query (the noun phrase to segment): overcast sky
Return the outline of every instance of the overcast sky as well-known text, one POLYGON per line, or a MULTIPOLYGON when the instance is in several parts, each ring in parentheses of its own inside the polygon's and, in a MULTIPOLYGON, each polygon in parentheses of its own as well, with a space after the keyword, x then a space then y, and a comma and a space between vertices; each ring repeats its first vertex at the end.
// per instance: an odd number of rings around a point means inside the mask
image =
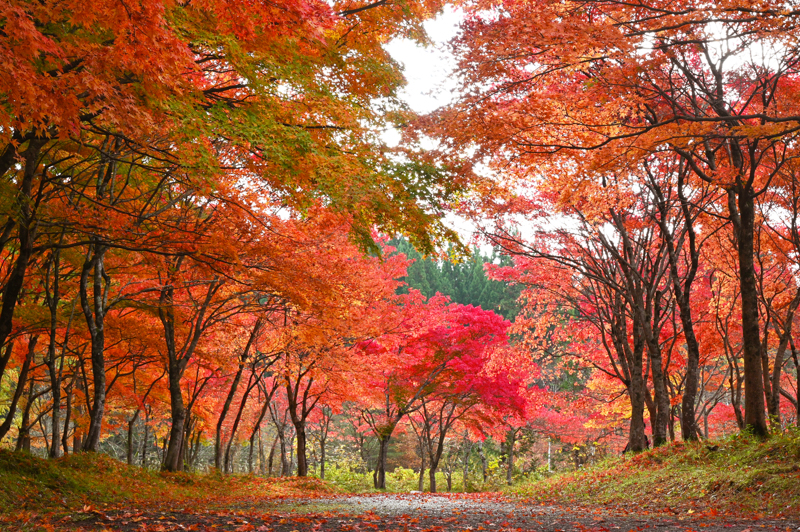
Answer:
POLYGON ((408 85, 401 94, 415 112, 427 113, 448 102, 455 84, 449 79, 455 64, 452 57, 445 53, 444 46, 457 32, 457 25, 461 18, 461 14, 455 11, 451 6, 447 6, 444 12, 434 19, 425 23, 426 32, 434 42, 433 46, 423 47, 409 40, 396 39, 385 47, 395 59, 403 64, 408 85))

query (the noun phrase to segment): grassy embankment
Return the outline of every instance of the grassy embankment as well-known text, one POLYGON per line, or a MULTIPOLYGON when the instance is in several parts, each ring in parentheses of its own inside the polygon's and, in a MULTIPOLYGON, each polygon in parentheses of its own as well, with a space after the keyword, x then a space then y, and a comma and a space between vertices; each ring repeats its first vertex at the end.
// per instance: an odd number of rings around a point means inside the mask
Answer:
POLYGON ((247 476, 196 475, 183 473, 166 474, 129 466, 103 454, 77 454, 54 460, 45 460, 25 454, 0 450, 0 530, 7 523, 17 523, 45 519, 52 521, 64 516, 80 513, 87 514, 123 508, 153 508, 188 509, 201 508, 205 510, 257 507, 267 510, 271 504, 280 505, 283 511, 292 509, 279 503, 281 499, 293 497, 318 497, 337 492, 339 488, 314 478, 299 479, 295 478, 271 479, 247 476))
POLYGON ((727 515, 747 517, 800 517, 800 430, 794 429, 784 434, 776 435, 764 442, 745 436, 738 436, 719 442, 675 443, 639 454, 611 458, 597 465, 577 472, 558 474, 543 480, 527 482, 513 488, 512 492, 532 501, 564 504, 609 505, 624 511, 701 515, 727 515))

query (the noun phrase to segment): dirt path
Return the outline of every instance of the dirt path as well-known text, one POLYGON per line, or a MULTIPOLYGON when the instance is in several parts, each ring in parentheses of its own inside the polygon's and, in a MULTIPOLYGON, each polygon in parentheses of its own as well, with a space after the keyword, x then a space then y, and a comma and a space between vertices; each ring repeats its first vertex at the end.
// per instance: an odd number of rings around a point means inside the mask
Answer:
POLYGON ((584 508, 525 504, 500 497, 481 494, 459 495, 399 494, 342 496, 320 499, 286 499, 274 502, 243 501, 235 506, 214 507, 211 500, 208 505, 182 509, 166 508, 158 510, 108 511, 89 510, 69 521, 60 522, 64 530, 107 530, 133 532, 208 531, 308 532, 538 532, 695 531, 722 532, 800 532, 800 522, 785 520, 754 520, 730 519, 720 516, 713 519, 688 515, 674 516, 658 516, 638 514, 632 509, 584 508))

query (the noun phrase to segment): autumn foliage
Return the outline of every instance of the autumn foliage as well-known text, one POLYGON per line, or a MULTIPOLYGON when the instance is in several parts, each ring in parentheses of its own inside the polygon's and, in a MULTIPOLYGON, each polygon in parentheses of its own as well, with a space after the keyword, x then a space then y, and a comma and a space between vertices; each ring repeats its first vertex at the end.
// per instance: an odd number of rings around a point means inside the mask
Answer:
POLYGON ((800 131, 798 16, 781 2, 624 2, 613 0, 464 1, 462 31, 451 43, 461 90, 450 104, 425 117, 416 116, 398 96, 405 79, 383 45, 397 37, 426 41, 423 23, 442 8, 442 2, 262 1, 0 1, 0 408, 0 438, 19 449, 36 450, 51 457, 117 445, 145 465, 148 448, 168 472, 214 466, 217 470, 310 474, 309 453, 324 478, 328 441, 349 441, 373 473, 374 488, 385 488, 391 443, 416 440, 421 486, 427 469, 432 492, 444 462, 464 451, 464 488, 473 450, 479 449, 486 479, 485 439, 498 441, 510 484, 520 446, 564 444, 574 449, 574 466, 599 449, 639 451, 675 440, 697 440, 745 429, 762 438, 800 420, 800 369, 794 335, 800 296, 798 277, 800 195, 797 136, 800 131), (466 257, 455 232, 442 221, 448 211, 471 217, 496 253, 484 266, 495 283, 481 295, 459 286, 457 299, 414 283, 413 261, 388 242, 401 233, 422 255, 466 257), (392 129, 404 131, 399 145, 385 140, 392 129), (375 442, 374 459, 366 457, 367 441, 375 442))

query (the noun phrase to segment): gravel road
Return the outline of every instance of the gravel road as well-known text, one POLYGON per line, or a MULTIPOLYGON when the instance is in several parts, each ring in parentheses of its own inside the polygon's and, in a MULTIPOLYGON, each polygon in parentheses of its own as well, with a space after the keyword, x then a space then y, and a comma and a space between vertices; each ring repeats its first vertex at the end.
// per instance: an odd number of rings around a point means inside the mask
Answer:
POLYGON ((690 515, 647 515, 637 508, 616 506, 612 508, 537 505, 484 494, 446 494, 436 495, 411 493, 339 496, 316 499, 281 499, 267 504, 254 501, 234 507, 167 509, 132 512, 98 512, 56 530, 91 530, 137 532, 203 531, 226 532, 531 532, 623 532, 629 531, 778 532, 800 532, 800 522, 789 520, 745 520, 718 516, 712 519, 690 515))

